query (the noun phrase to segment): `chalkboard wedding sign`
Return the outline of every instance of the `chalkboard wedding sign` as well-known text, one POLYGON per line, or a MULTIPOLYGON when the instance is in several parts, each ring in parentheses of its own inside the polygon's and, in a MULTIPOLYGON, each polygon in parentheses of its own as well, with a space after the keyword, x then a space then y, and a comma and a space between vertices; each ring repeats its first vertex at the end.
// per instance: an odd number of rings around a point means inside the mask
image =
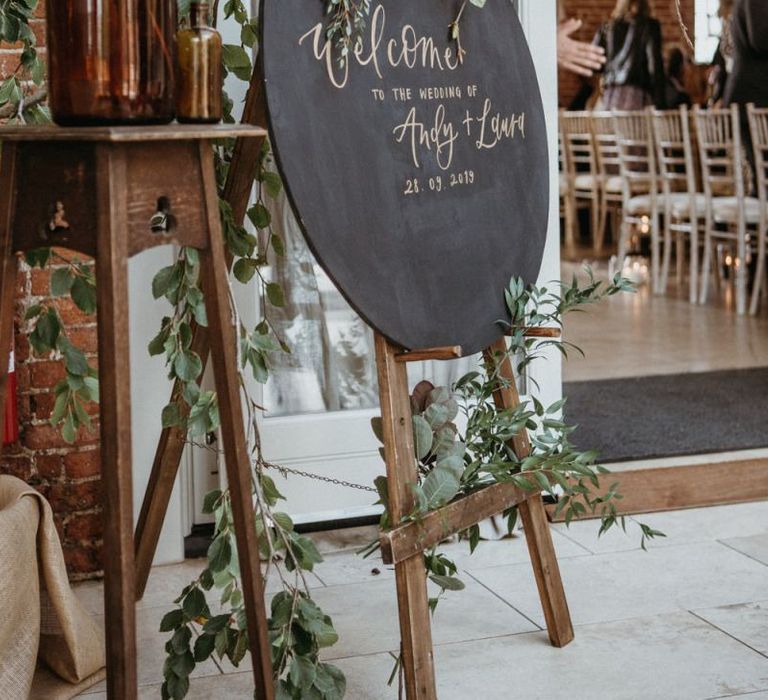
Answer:
POLYGON ((408 350, 460 344, 467 354, 484 349, 502 334, 498 321, 507 317, 502 293, 512 275, 534 282, 541 264, 548 220, 549 178, 546 126, 536 74, 520 23, 510 0, 490 0, 482 10, 468 3, 461 22, 462 61, 448 32, 461 0, 374 0, 363 38, 342 66, 337 47, 326 41, 324 0, 263 0, 261 25, 265 83, 272 142, 294 211, 317 259, 356 311, 373 327, 408 350))

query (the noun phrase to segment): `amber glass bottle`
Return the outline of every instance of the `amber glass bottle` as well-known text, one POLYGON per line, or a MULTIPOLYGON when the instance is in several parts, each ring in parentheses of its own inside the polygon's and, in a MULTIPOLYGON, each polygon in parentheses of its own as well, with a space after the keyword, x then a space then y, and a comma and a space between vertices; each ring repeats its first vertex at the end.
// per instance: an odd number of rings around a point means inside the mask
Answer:
POLYGON ((209 7, 207 3, 193 1, 191 5, 189 27, 179 31, 177 36, 178 56, 178 67, 176 109, 178 121, 184 123, 216 123, 222 119, 222 40, 218 32, 210 26, 208 21, 209 7))
POLYGON ((172 121, 174 114, 176 0, 47 0, 47 14, 50 104, 54 121, 63 125, 143 123, 166 123, 172 121))

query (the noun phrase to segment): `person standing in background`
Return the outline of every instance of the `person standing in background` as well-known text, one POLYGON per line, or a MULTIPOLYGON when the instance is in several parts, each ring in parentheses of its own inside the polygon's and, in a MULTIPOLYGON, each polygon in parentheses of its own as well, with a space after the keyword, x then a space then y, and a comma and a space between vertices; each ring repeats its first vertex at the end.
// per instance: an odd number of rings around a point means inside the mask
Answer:
POLYGON ((667 59, 666 105, 668 109, 676 109, 683 105, 690 107, 692 106, 692 102, 690 94, 686 91, 686 76, 687 60, 685 55, 680 48, 676 47, 670 50, 667 59))
POLYGON ((768 0, 736 0, 732 17, 731 30, 733 46, 733 68, 725 86, 724 101, 726 105, 755 103, 759 107, 768 107, 768 0))
POLYGON ((603 92, 602 108, 608 110, 638 110, 653 105, 660 109, 666 108, 666 84, 662 52, 662 34, 660 22, 652 16, 649 0, 618 0, 610 21, 602 26, 595 36, 594 44, 604 49, 606 56, 606 64, 603 70, 602 81, 603 92))
POLYGON ((712 93, 709 100, 709 105, 716 107, 721 106, 728 77, 733 67, 733 43, 731 27, 734 0, 720 0, 718 14, 722 24, 721 36, 712 63, 712 68, 709 78, 712 93))

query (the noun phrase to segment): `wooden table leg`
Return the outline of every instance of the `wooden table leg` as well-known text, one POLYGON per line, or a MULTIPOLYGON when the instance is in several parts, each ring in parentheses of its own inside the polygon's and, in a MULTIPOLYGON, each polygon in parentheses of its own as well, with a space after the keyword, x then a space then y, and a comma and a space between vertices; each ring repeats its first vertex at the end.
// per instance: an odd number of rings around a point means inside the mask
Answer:
MULTIPOLYGON (((553 646, 563 647, 573 640, 574 634, 568 606, 546 514, 540 494, 533 494, 520 505, 519 509, 550 639, 553 646)), ((505 339, 499 339, 485 354, 486 362, 498 364, 499 375, 507 385, 494 392, 494 402, 500 410, 513 408, 521 403, 515 380, 514 370, 509 356, 505 339)), ((523 429, 512 441, 515 454, 522 460, 531 453, 531 447, 527 430, 523 429)))
POLYGON ((9 361, 13 332, 18 262, 13 253, 13 218, 15 203, 16 144, 5 143, 0 154, 0 310, 0 427, 4 422, 5 401, 9 361))
POLYGON ((252 484, 253 474, 246 442, 238 373, 236 332, 233 326, 227 276, 228 272, 219 217, 218 197, 210 144, 200 143, 200 157, 204 181, 205 201, 209 232, 209 248, 201 252, 201 262, 208 319, 211 350, 221 423, 221 428, 239 559, 255 685, 256 699, 273 700, 274 692, 270 647, 267 634, 267 618, 264 603, 264 586, 260 566, 260 557, 255 526, 252 484))
MULTIPOLYGON (((413 509, 413 493, 411 487, 418 479, 411 423, 411 413, 406 364, 397 361, 398 348, 393 347, 381 334, 375 333, 375 340, 388 484, 388 510, 391 527, 395 526, 413 509)), ((407 700, 434 700, 437 696, 426 575, 423 553, 420 552, 395 566, 402 649, 402 658, 407 700)))
POLYGON ((109 700, 131 700, 137 693, 133 528, 133 512, 128 300, 128 248, 126 164, 124 152, 120 146, 99 145, 97 149, 97 245, 96 268, 98 302, 101 450, 104 514, 103 555, 106 628, 106 653, 108 661, 107 692, 109 700))

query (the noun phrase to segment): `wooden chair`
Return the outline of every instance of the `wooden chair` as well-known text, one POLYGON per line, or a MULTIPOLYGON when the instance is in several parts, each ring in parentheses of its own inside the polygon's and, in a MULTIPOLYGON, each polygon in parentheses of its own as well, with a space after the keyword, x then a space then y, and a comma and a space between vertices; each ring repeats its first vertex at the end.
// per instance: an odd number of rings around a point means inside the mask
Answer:
MULTIPOLYGON (((599 209, 600 215, 597 230, 594 237, 594 248, 596 253, 601 252, 604 246, 605 232, 609 214, 614 214, 612 221, 616 222, 620 221, 623 201, 623 187, 617 141, 613 126, 613 114, 609 112, 595 112, 591 114, 598 174, 600 181, 600 196, 599 209)), ((614 225, 614 231, 619 227, 614 225)))
POLYGON ((736 286, 736 306, 738 315, 745 314, 747 305, 747 258, 749 250, 750 227, 759 227, 761 217, 759 200, 746 194, 747 188, 739 109, 737 104, 728 109, 702 110, 695 108, 694 113, 697 131, 706 209, 705 217, 704 259, 702 264, 700 302, 705 304, 708 294, 710 273, 714 272, 717 280, 718 271, 713 266, 715 241, 726 241, 736 245, 736 253, 734 262, 736 286))
POLYGON ((638 112, 615 112, 612 119, 617 141, 622 181, 622 222, 620 230, 618 247, 619 267, 623 266, 629 247, 632 229, 636 229, 643 233, 651 233, 651 256, 652 282, 654 293, 660 293, 660 215, 657 170, 650 111, 638 112))
POLYGON ((698 297, 699 234, 700 223, 706 214, 706 204, 704 195, 698 191, 689 109, 684 106, 678 110, 654 111, 652 121, 661 188, 661 197, 664 215, 664 246, 660 285, 661 292, 666 291, 668 283, 673 234, 676 239, 676 260, 678 285, 682 284, 685 259, 685 243, 688 238, 690 263, 689 280, 689 297, 691 303, 697 303, 698 297))
POLYGON ((590 215, 592 240, 597 240, 600 221, 600 195, 601 189, 590 112, 563 112, 562 117, 566 164, 568 168, 569 196, 573 214, 573 238, 575 243, 576 214, 579 209, 590 208, 590 215))
POLYGON ((754 155, 755 173, 759 203, 758 249, 756 271, 750 311, 753 315, 757 313, 761 296, 766 290, 766 246, 768 235, 768 109, 763 108, 757 109, 754 104, 750 104, 747 108, 754 155))
POLYGON ((571 191, 571 179, 569 173, 567 154, 565 145, 564 122, 563 118, 564 110, 561 110, 558 117, 558 152, 560 217, 564 224, 564 237, 565 249, 568 256, 574 256, 576 252, 576 214, 574 201, 571 191))

